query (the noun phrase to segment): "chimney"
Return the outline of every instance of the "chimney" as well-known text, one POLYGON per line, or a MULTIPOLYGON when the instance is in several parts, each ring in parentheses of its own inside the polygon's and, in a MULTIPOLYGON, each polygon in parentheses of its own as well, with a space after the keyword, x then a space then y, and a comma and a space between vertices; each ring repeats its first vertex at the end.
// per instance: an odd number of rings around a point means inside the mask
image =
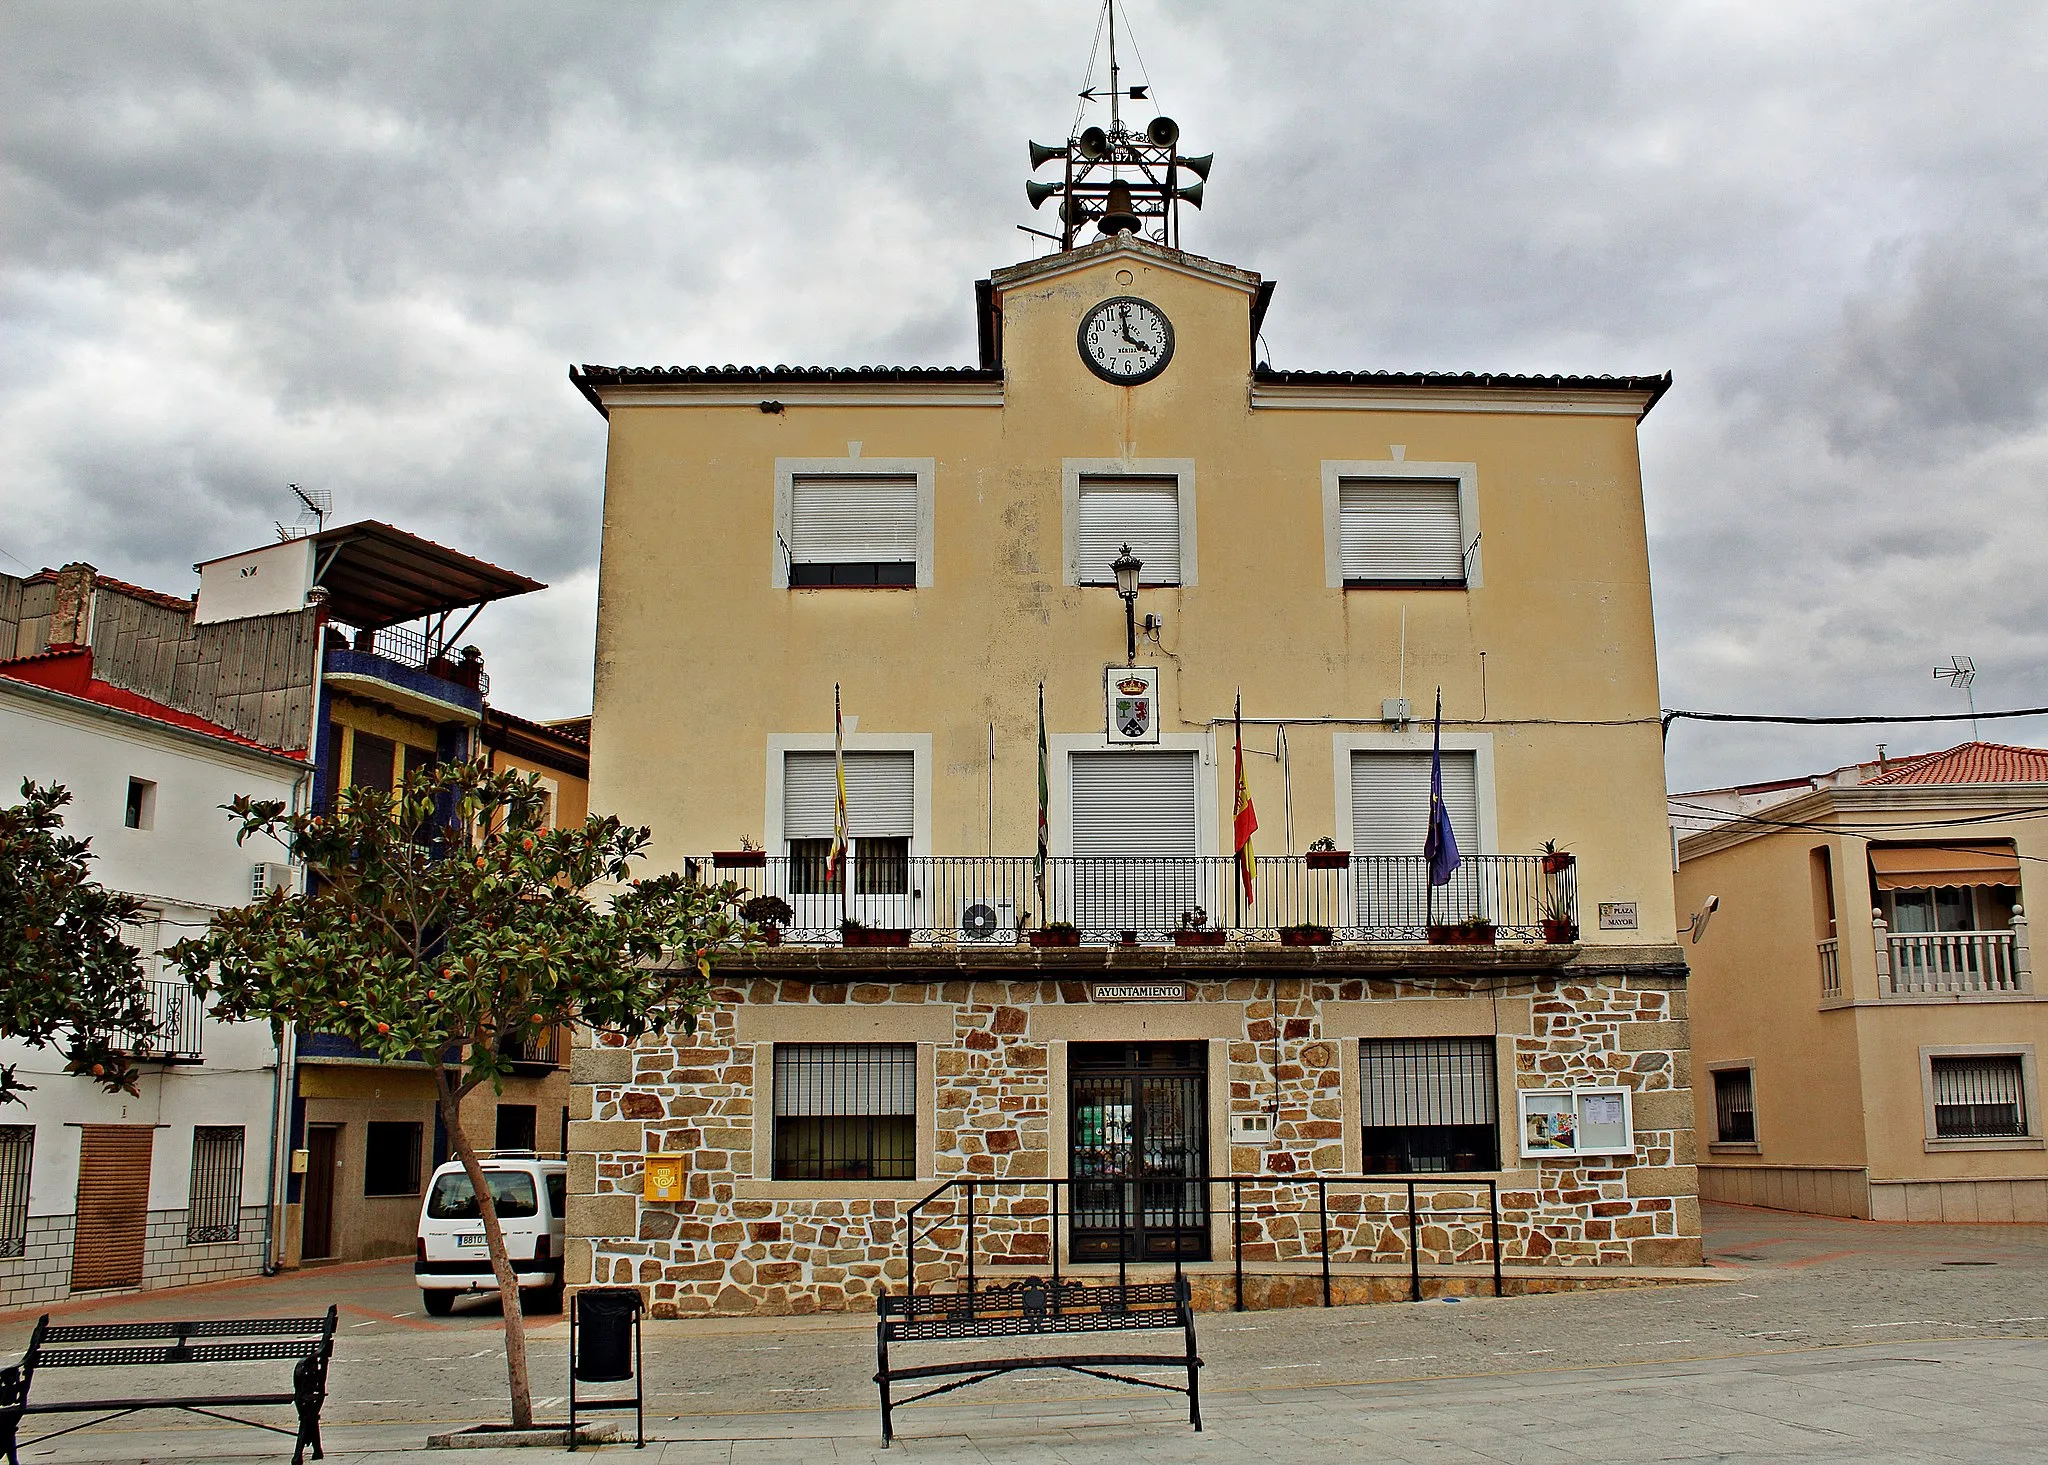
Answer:
POLYGON ((53 650, 90 646, 91 642, 96 571, 90 564, 75 562, 50 573, 54 589, 54 604, 47 637, 48 648, 53 650))

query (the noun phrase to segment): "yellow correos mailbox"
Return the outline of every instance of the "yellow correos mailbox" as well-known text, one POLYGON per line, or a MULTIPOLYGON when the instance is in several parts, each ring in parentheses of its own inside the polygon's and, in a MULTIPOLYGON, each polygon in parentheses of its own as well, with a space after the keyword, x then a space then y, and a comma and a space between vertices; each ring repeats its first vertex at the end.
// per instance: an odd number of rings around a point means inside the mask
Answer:
POLYGON ((679 1201, 683 1199, 683 1167, 681 1156, 647 1155, 643 1162, 643 1199, 651 1201, 679 1201))

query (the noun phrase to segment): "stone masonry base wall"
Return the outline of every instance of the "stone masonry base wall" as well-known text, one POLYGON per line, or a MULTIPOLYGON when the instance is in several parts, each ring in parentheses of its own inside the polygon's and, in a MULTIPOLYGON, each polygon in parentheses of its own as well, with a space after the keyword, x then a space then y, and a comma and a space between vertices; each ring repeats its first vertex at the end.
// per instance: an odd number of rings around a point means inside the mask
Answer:
MULTIPOLYGON (((1074 1031, 1073 1004, 1090 1001, 1086 983, 984 978, 880 983, 725 979, 693 1035, 624 1041, 606 1034, 574 1056, 570 1150, 569 1282, 640 1286, 655 1316, 859 1310, 906 1279, 902 1226, 910 1201, 958 1175, 1021 1181, 1065 1172, 1063 1135, 1053 1134, 1054 1065, 1041 1026, 1074 1031), (868 1196, 792 1185, 786 1199, 756 1171, 755 1120, 770 1124, 768 1087, 737 1021, 743 1007, 921 1007, 920 1032, 934 1031, 932 1005, 940 1006, 934 1091, 918 1095, 920 1116, 930 1113, 932 1173, 868 1196), (643 1154, 680 1158, 686 1198, 668 1204, 641 1200, 643 1154)), ((1504 1264, 1558 1269, 1697 1267, 1701 1258, 1682 978, 1661 974, 1569 973, 1522 977, 1500 1001, 1526 1002, 1525 1031, 1499 1033, 1517 1087, 1622 1086, 1633 1090, 1634 1155, 1533 1165, 1516 1160, 1513 1130, 1501 1133, 1500 1220, 1504 1264)), ((1336 1174, 1344 1171, 1347 1084, 1356 1082, 1355 1049, 1326 1031, 1358 1004, 1405 1004, 1374 1030, 1399 1035, 1403 1019, 1441 997, 1487 997, 1486 984, 1448 979, 1324 979, 1282 980, 1275 1014, 1271 981, 1246 977, 1188 982, 1190 1002, 1232 1006, 1220 1019, 1239 1033, 1223 1039, 1230 1113, 1266 1112, 1279 1082, 1277 1122, 1270 1148, 1234 1147, 1212 1134, 1212 1165, 1221 1173, 1336 1174)), ((1249 1272, 1292 1273, 1319 1255, 1315 1188, 1244 1185, 1241 1245, 1249 1272)), ((1376 1270, 1407 1262, 1406 1200, 1398 1183, 1332 1189, 1332 1261, 1376 1270)), ((1444 1176, 1422 1202, 1418 1241, 1425 1267, 1469 1267, 1489 1260, 1484 1183, 1444 1176)), ((982 1195, 978 1225, 981 1264, 1048 1265, 1046 1190, 1022 1185, 982 1195)), ((964 1280, 962 1228, 943 1224, 919 1241, 917 1286, 944 1289, 964 1280)), ((1229 1187, 1212 1184, 1216 1262, 1230 1259, 1229 1187)), ((1101 1008, 1103 1037, 1116 1040, 1131 1011, 1101 1008)), ((1293 1297, 1298 1279, 1261 1280, 1262 1297, 1293 1297)), ((1382 1281, 1356 1277, 1345 1286, 1372 1293, 1382 1281)))
MULTIPOLYGON (((246 1204, 240 1212, 240 1240, 191 1246, 185 1242, 188 1214, 184 1209, 150 1211, 147 1216, 141 1290, 151 1290, 257 1274, 263 1265, 265 1207, 246 1204)), ((67 1215, 30 1217, 22 1258, 0 1259, 0 1311, 69 1298, 75 1216, 67 1215)))

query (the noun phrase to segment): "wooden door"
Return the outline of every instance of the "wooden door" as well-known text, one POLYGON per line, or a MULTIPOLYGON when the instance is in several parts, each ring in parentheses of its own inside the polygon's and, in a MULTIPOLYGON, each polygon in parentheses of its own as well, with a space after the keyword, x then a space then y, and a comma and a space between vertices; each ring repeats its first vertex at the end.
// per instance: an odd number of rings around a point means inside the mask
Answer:
POLYGON ((83 1125, 82 1129, 71 1287, 74 1292, 140 1286, 145 1250, 153 1127, 137 1125, 83 1125))
POLYGON ((308 1127, 308 1168, 304 1179, 303 1198, 302 1259, 318 1259, 332 1256, 333 1211, 340 1163, 340 1126, 322 1125, 308 1127))

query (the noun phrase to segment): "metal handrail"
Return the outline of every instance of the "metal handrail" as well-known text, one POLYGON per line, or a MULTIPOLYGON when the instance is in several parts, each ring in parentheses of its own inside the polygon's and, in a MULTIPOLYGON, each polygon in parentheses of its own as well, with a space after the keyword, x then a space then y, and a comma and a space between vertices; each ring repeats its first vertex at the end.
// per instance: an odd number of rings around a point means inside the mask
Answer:
MULTIPOLYGON (((1063 1189, 1077 1184, 1138 1186, 1146 1183, 1227 1184, 1231 1187, 1231 1247, 1235 1310, 1244 1311, 1244 1186, 1316 1186, 1322 1306, 1333 1306, 1330 1236, 1329 1188, 1334 1185, 1405 1187, 1411 1301, 1423 1301, 1418 1186, 1440 1190, 1472 1190, 1485 1186, 1487 1207, 1430 1207, 1432 1217, 1485 1215, 1488 1219, 1493 1296, 1504 1296, 1498 1181, 1487 1177, 1435 1180, 1368 1175, 1255 1174, 1205 1177, 1088 1177, 1002 1178, 965 1176, 951 1178, 909 1206, 903 1217, 907 1293, 917 1291, 917 1245, 944 1224, 964 1224, 958 1207, 932 1217, 921 1229, 919 1219, 938 1200, 955 1191, 965 1193, 964 1248, 968 1291, 975 1290, 977 1275, 977 1193, 985 1189, 1045 1187, 1049 1196, 1048 1245, 1050 1272, 1056 1288, 1061 1277, 1060 1198, 1063 1189)), ((1118 1259, 1118 1287, 1127 1286, 1128 1258, 1120 1249, 1118 1259)), ((1173 1259, 1175 1278, 1182 1276, 1182 1259, 1177 1251, 1173 1259)))
POLYGON ((111 1035, 111 1047, 138 1059, 150 1061, 199 1061, 203 1058, 202 1036, 205 1005, 203 997, 182 981, 149 981, 143 984, 155 1031, 147 1037, 120 1030, 111 1035))

